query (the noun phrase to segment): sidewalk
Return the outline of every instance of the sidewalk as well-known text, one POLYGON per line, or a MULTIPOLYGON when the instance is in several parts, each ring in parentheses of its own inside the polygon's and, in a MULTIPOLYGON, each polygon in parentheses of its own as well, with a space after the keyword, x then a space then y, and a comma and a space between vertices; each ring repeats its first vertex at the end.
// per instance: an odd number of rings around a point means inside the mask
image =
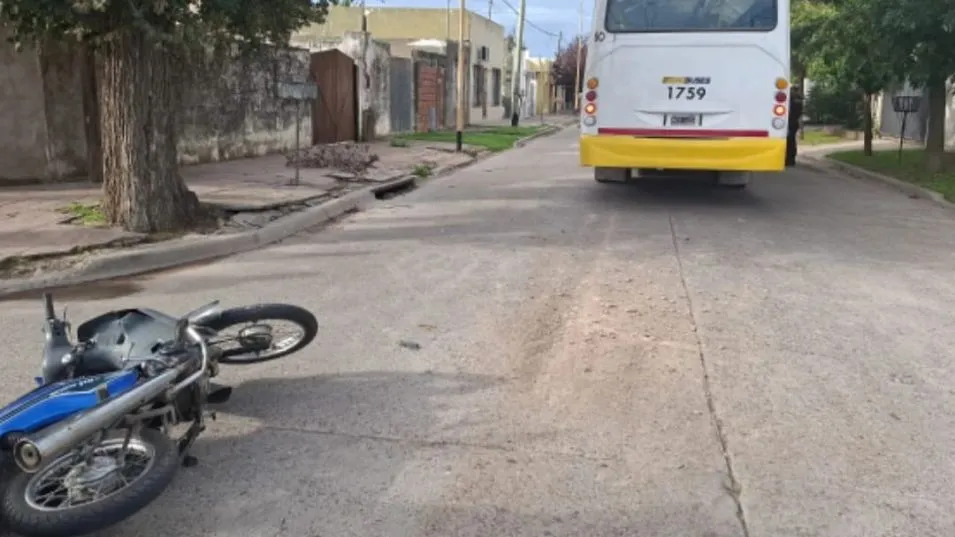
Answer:
MULTIPOLYGON (((542 116, 522 117, 519 122, 519 126, 550 125, 557 125, 561 126, 573 124, 579 119, 576 113, 562 113, 560 114, 547 114, 542 116)), ((473 128, 500 127, 511 126, 511 118, 489 117, 485 119, 472 117, 468 127, 473 128)))
MULTIPOLYGON (((798 145, 798 156, 814 159, 821 159, 832 153, 843 151, 863 150, 863 141, 859 140, 852 140, 833 144, 809 145, 798 145)), ((876 139, 873 142, 873 150, 880 151, 894 149, 898 148, 898 140, 876 139)), ((919 145, 913 142, 906 142, 906 147, 910 148, 919 147, 919 145)))
MULTIPOLYGON (((181 172, 186 182, 202 202, 218 206, 231 213, 260 212, 290 206, 318 203, 373 184, 388 181, 408 174, 423 163, 429 164, 436 173, 447 168, 461 165, 472 160, 471 156, 447 151, 430 144, 416 143, 406 147, 391 147, 386 141, 372 144, 371 151, 380 158, 359 182, 338 170, 301 168, 299 186, 288 185, 295 175, 294 168, 286 167, 286 157, 279 154, 253 158, 182 167, 181 172)), ((92 227, 71 223, 77 218, 64 210, 73 203, 90 204, 100 201, 100 186, 84 182, 50 185, 0 188, 0 268, 16 257, 61 254, 110 245, 132 244, 143 241, 145 237, 106 227, 92 227)))

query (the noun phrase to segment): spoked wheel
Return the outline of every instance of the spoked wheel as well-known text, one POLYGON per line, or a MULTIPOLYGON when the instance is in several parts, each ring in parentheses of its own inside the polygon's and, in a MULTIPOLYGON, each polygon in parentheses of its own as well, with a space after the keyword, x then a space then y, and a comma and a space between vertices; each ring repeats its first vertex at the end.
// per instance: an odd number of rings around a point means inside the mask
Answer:
POLYGON ((90 457, 79 457, 73 452, 54 460, 35 473, 12 472, 3 494, 2 521, 15 533, 28 537, 62 537, 83 535, 109 527, 133 515, 156 499, 171 482, 180 464, 179 452, 174 442, 157 430, 145 429, 126 442, 124 431, 112 433, 94 447, 90 457))
POLYGON ((303 308, 286 304, 262 304, 246 307, 226 310, 208 327, 216 330, 219 334, 209 342, 223 351, 218 362, 237 365, 258 363, 283 357, 298 351, 313 341, 318 332, 318 322, 313 314, 303 308))

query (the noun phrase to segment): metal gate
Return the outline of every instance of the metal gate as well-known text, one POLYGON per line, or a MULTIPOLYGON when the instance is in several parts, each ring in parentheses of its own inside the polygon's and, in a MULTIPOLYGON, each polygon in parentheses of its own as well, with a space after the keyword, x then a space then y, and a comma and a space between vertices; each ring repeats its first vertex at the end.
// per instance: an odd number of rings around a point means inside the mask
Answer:
POLYGON ((403 58, 393 57, 390 61, 390 78, 389 83, 391 132, 409 132, 414 129, 413 74, 413 64, 411 58, 403 58))

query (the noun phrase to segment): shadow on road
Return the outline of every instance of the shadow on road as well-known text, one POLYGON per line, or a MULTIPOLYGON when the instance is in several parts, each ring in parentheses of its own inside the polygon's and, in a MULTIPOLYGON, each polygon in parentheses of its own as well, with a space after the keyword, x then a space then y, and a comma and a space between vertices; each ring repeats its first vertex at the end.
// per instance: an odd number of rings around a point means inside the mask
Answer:
POLYGON ((237 385, 232 400, 219 408, 219 421, 210 421, 207 436, 201 437, 192 451, 199 459, 199 466, 182 469, 173 484, 159 500, 137 516, 94 537, 117 537, 135 535, 142 537, 272 535, 380 535, 369 527, 381 496, 414 458, 426 457, 441 444, 430 441, 441 426, 441 411, 454 405, 454 399, 493 387, 501 380, 478 375, 380 372, 286 378, 260 378, 237 385), (355 527, 366 527, 368 532, 356 531, 355 527))
MULTIPOLYGON (((441 415, 452 399, 493 387, 500 381, 480 375, 372 372, 295 379, 258 379, 238 385, 234 400, 222 408, 224 417, 211 428, 242 430, 223 438, 202 438, 193 453, 200 457, 200 466, 182 471, 162 498, 133 519, 93 537, 200 537, 261 536, 299 537, 306 536, 485 537, 491 535, 683 535, 691 528, 708 537, 740 537, 738 524, 729 511, 691 500, 682 489, 688 483, 679 479, 665 488, 674 488, 674 494, 641 498, 639 504, 625 505, 621 499, 602 499, 587 490, 613 485, 585 481, 594 477, 586 468, 576 477, 587 476, 584 483, 567 483, 565 492, 530 511, 521 507, 536 496, 535 483, 550 483, 544 460, 527 453, 489 452, 479 446, 427 440, 443 420, 441 415), (482 491, 457 490, 456 479, 480 479, 483 465, 500 465, 524 476, 516 479, 524 486, 511 492, 516 505, 505 504, 501 498, 481 496, 482 491), (480 504, 468 498, 471 493, 483 497, 480 504)), ((522 486, 503 477, 508 474, 500 468, 486 470, 492 474, 502 476, 497 486, 503 491, 522 486)))

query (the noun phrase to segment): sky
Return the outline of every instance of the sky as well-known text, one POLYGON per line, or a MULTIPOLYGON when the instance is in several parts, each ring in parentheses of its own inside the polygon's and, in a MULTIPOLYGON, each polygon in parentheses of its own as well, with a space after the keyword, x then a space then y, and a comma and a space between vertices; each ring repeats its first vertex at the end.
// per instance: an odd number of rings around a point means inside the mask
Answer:
MULTIPOLYGON (((524 43, 533 57, 554 57, 558 44, 558 37, 563 31, 565 45, 579 33, 579 12, 582 1, 584 6, 584 33, 589 33, 593 6, 592 0, 526 0, 526 22, 524 36, 524 43)), ((487 17, 489 9, 491 14, 490 18, 504 27, 506 33, 510 33, 515 27, 520 0, 466 0, 466 8, 487 17)), ((366 0, 366 6, 447 8, 448 0, 366 0)), ((453 8, 457 8, 461 0, 450 0, 453 8)))

